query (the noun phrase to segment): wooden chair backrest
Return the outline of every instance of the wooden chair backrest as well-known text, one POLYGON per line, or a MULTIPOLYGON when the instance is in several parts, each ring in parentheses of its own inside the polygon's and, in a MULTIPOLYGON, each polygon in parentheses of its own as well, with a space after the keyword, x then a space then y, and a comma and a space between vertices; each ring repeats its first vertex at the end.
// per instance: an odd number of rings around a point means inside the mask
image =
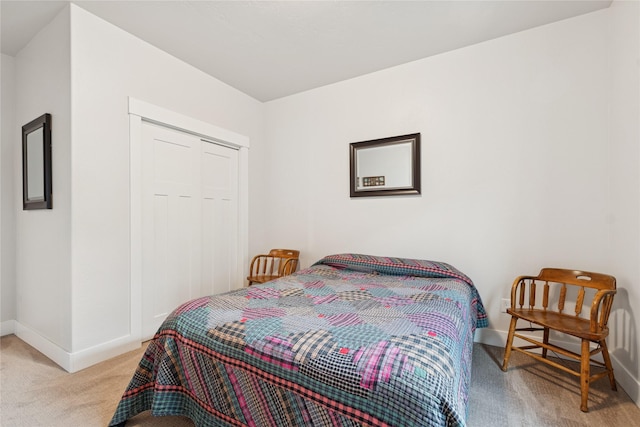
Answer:
POLYGON ((292 274, 296 269, 298 264, 299 254, 299 250, 281 249, 273 249, 266 255, 256 255, 251 262, 250 271, 250 277, 269 276, 282 276, 292 274))
POLYGON ((567 301, 568 287, 577 287, 577 293, 573 312, 577 318, 581 316, 586 293, 585 288, 596 290, 591 302, 591 309, 588 317, 591 321, 591 328, 592 332, 606 328, 616 288, 616 278, 605 274, 574 270, 551 268, 543 268, 537 276, 522 276, 517 278, 512 289, 512 304, 523 308, 548 310, 565 313, 567 301), (556 307, 550 306, 550 291, 554 287, 560 287, 556 307), (537 291, 538 283, 543 283, 542 301, 537 300, 538 293, 537 291))
POLYGON ((553 282, 563 283, 587 287, 600 290, 603 289, 616 289, 616 281, 615 277, 609 275, 598 273, 575 270, 570 270, 554 268, 543 268, 538 275, 538 279, 553 282))
POLYGON ((299 257, 299 250, 282 249, 270 249, 269 256, 274 258, 278 260, 277 274, 280 276, 292 274, 296 270, 299 257))

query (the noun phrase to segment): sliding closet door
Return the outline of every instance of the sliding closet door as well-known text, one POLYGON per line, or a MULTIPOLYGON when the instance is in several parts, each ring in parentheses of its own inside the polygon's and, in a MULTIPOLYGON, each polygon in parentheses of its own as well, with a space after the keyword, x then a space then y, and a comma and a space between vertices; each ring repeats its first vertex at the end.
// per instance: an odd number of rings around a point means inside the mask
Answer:
POLYGON ((237 151, 230 148, 213 145, 193 135, 144 122, 142 129, 142 338, 148 338, 153 335, 167 315, 181 303, 206 294, 229 290, 231 281, 236 279, 229 271, 237 271, 237 202, 238 198, 237 151))
POLYGON ((238 277, 238 215, 238 151, 202 140, 201 145, 202 154, 201 159, 202 183, 202 260, 201 295, 208 295, 228 291, 236 287, 236 283, 241 283, 242 279, 238 277))

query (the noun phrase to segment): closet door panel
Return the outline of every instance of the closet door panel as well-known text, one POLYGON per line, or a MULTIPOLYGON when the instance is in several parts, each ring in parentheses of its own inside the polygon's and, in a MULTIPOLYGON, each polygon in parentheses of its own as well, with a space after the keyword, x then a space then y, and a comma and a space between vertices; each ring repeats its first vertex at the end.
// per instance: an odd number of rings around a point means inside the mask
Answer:
POLYGON ((142 178, 143 182, 142 207, 143 230, 142 253, 143 262, 142 279, 142 321, 143 337, 151 337, 169 313, 180 304, 191 298, 195 294, 194 290, 200 286, 200 207, 201 191, 200 184, 199 139, 191 135, 146 123, 143 127, 143 157, 142 178))
POLYGON ((238 152, 234 149, 202 141, 202 219, 203 236, 207 236, 203 242, 203 255, 202 272, 203 282, 202 291, 204 295, 229 291, 242 281, 237 276, 238 222, 238 152))
POLYGON ((197 136, 146 122, 142 124, 142 213, 142 280, 142 339, 151 337, 169 313, 179 305, 193 298, 235 289, 242 280, 238 275, 238 242, 239 237, 238 210, 238 150, 204 141, 197 136))

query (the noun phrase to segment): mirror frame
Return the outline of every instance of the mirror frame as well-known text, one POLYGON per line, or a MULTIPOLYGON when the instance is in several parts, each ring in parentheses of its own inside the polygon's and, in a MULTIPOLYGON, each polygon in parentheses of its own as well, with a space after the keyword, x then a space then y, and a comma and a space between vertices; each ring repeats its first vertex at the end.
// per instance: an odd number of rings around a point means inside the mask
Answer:
POLYGON ((23 210, 46 209, 52 209, 52 168, 51 145, 51 115, 46 113, 22 127, 22 145, 23 179, 23 210), (39 198, 35 200, 30 200, 28 196, 29 192, 28 169, 28 149, 27 144, 29 134, 42 128, 42 141, 37 141, 38 145, 42 147, 43 169, 43 198, 39 198))
POLYGON ((414 195, 421 194, 420 146, 421 134, 419 133, 410 134, 379 139, 359 142, 350 143, 350 197, 366 197, 383 196, 414 195), (356 184, 357 178, 357 170, 358 150, 362 149, 393 145, 407 142, 411 142, 411 151, 412 181, 411 185, 405 187, 385 189, 365 190, 358 189, 356 184))

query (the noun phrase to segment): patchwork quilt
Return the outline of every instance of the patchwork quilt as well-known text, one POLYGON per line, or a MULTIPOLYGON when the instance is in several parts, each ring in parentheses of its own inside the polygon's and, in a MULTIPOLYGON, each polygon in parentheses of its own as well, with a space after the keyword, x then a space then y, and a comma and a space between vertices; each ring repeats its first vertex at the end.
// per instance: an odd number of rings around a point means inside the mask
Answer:
POLYGON ((327 256, 309 268, 271 282, 190 301, 177 308, 166 320, 148 346, 117 408, 110 425, 123 426, 128 419, 145 410, 151 410, 153 415, 184 415, 201 426, 465 426, 474 330, 487 325, 487 318, 478 293, 468 277, 448 264, 429 261, 350 254, 327 256))

